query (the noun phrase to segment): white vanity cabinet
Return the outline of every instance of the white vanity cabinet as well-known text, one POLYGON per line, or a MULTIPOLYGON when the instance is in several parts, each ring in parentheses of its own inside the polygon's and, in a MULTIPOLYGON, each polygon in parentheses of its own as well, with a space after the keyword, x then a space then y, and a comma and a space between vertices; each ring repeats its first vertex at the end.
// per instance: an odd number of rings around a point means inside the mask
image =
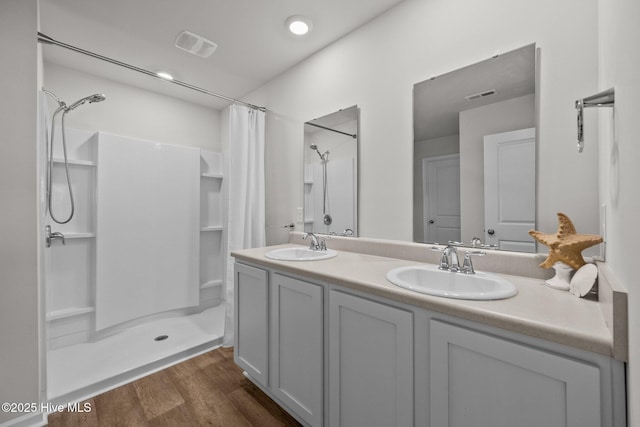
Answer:
POLYGON ((236 337, 235 360, 265 392, 305 425, 329 427, 367 426, 486 427, 626 427, 624 379, 624 364, 607 356, 547 341, 377 296, 292 272, 283 272, 274 267, 257 267, 236 262, 236 337))
POLYGON ((366 426, 370 427, 413 426, 413 381, 414 377, 413 348, 413 314, 408 311, 331 289, 329 299, 329 414, 330 426, 366 426))
POLYGON ((539 427, 597 427, 602 425, 600 367, 593 364, 436 320, 430 320, 430 410, 431 426, 481 427, 539 427))
POLYGON ((324 307, 323 302, 324 290, 322 286, 275 273, 271 278, 271 301, 270 344, 271 356, 269 388, 279 399, 311 426, 323 426, 324 342, 324 307))
POLYGON ((241 367, 255 380, 265 387, 268 385, 268 340, 269 336, 268 325, 269 302, 268 271, 261 269, 237 263, 235 263, 235 323, 236 329, 235 334, 234 357, 235 362, 241 367))
POLYGON ((234 355, 235 362, 246 371, 250 378, 301 421, 311 426, 323 426, 324 419, 324 286, 318 285, 236 262, 235 267, 235 310, 236 332, 234 355))

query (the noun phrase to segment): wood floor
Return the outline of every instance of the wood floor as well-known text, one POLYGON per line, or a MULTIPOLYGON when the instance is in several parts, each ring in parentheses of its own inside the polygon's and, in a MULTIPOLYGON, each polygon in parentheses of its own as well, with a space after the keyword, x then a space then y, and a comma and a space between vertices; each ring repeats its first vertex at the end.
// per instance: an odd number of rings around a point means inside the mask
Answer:
POLYGON ((86 401, 91 411, 74 413, 68 412, 56 413, 49 415, 49 426, 173 426, 222 426, 226 427, 247 426, 297 426, 301 425, 241 374, 242 370, 233 363, 233 349, 220 348, 189 360, 100 395, 86 401))

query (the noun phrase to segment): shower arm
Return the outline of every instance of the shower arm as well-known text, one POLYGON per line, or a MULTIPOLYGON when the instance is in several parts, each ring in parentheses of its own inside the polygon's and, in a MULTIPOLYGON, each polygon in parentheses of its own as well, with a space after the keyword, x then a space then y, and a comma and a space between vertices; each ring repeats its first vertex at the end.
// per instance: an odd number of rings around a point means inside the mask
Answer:
POLYGON ((44 44, 55 45, 61 47, 119 66, 169 82, 192 90, 232 102, 238 104, 246 106, 253 109, 265 112, 267 108, 258 106, 248 103, 207 90, 188 83, 177 80, 167 80, 160 77, 154 72, 120 61, 86 50, 56 40, 38 31, 37 36, 37 41, 44 44))
POLYGON ((577 113, 577 147, 578 153, 582 153, 584 148, 584 137, 583 126, 584 122, 583 113, 584 108, 601 107, 614 107, 615 101, 615 88, 611 88, 606 90, 584 98, 575 101, 575 106, 577 113))

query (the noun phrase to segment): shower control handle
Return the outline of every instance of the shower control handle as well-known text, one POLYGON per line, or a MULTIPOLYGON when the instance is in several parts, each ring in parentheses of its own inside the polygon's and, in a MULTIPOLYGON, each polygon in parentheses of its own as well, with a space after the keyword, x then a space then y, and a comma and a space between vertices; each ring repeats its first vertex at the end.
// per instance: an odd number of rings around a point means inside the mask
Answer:
POLYGON ((45 243, 47 248, 51 247, 52 240, 59 239, 61 240, 63 245, 66 245, 65 239, 64 235, 60 232, 53 232, 51 231, 51 227, 52 226, 49 225, 45 226, 45 243))

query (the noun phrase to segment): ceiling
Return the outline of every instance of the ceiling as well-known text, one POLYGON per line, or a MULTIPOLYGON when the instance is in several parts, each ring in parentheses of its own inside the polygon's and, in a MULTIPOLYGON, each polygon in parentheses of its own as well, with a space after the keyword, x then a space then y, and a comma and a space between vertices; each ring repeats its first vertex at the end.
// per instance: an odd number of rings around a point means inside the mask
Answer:
MULTIPOLYGON (((68 44, 151 71, 168 71, 176 79, 229 97, 238 99, 258 88, 303 60, 378 16, 403 0, 396 0, 151 0, 40 0, 40 31, 58 41, 68 44), (203 59, 174 47, 176 37, 184 30, 198 34, 216 43, 219 47, 211 57, 203 59), (305 15, 313 21, 313 30, 305 36, 292 36, 285 27, 285 19, 292 15, 305 15)), ((44 45, 44 60, 107 78, 180 98, 215 108, 224 108, 228 102, 190 90, 56 46, 44 45)))
POLYGON ((418 142, 459 133, 459 112, 489 104, 503 101, 517 97, 535 93, 535 45, 531 44, 515 50, 416 84, 414 88, 414 142, 418 142), (496 94, 468 101, 465 97, 490 90, 495 90, 496 94))

